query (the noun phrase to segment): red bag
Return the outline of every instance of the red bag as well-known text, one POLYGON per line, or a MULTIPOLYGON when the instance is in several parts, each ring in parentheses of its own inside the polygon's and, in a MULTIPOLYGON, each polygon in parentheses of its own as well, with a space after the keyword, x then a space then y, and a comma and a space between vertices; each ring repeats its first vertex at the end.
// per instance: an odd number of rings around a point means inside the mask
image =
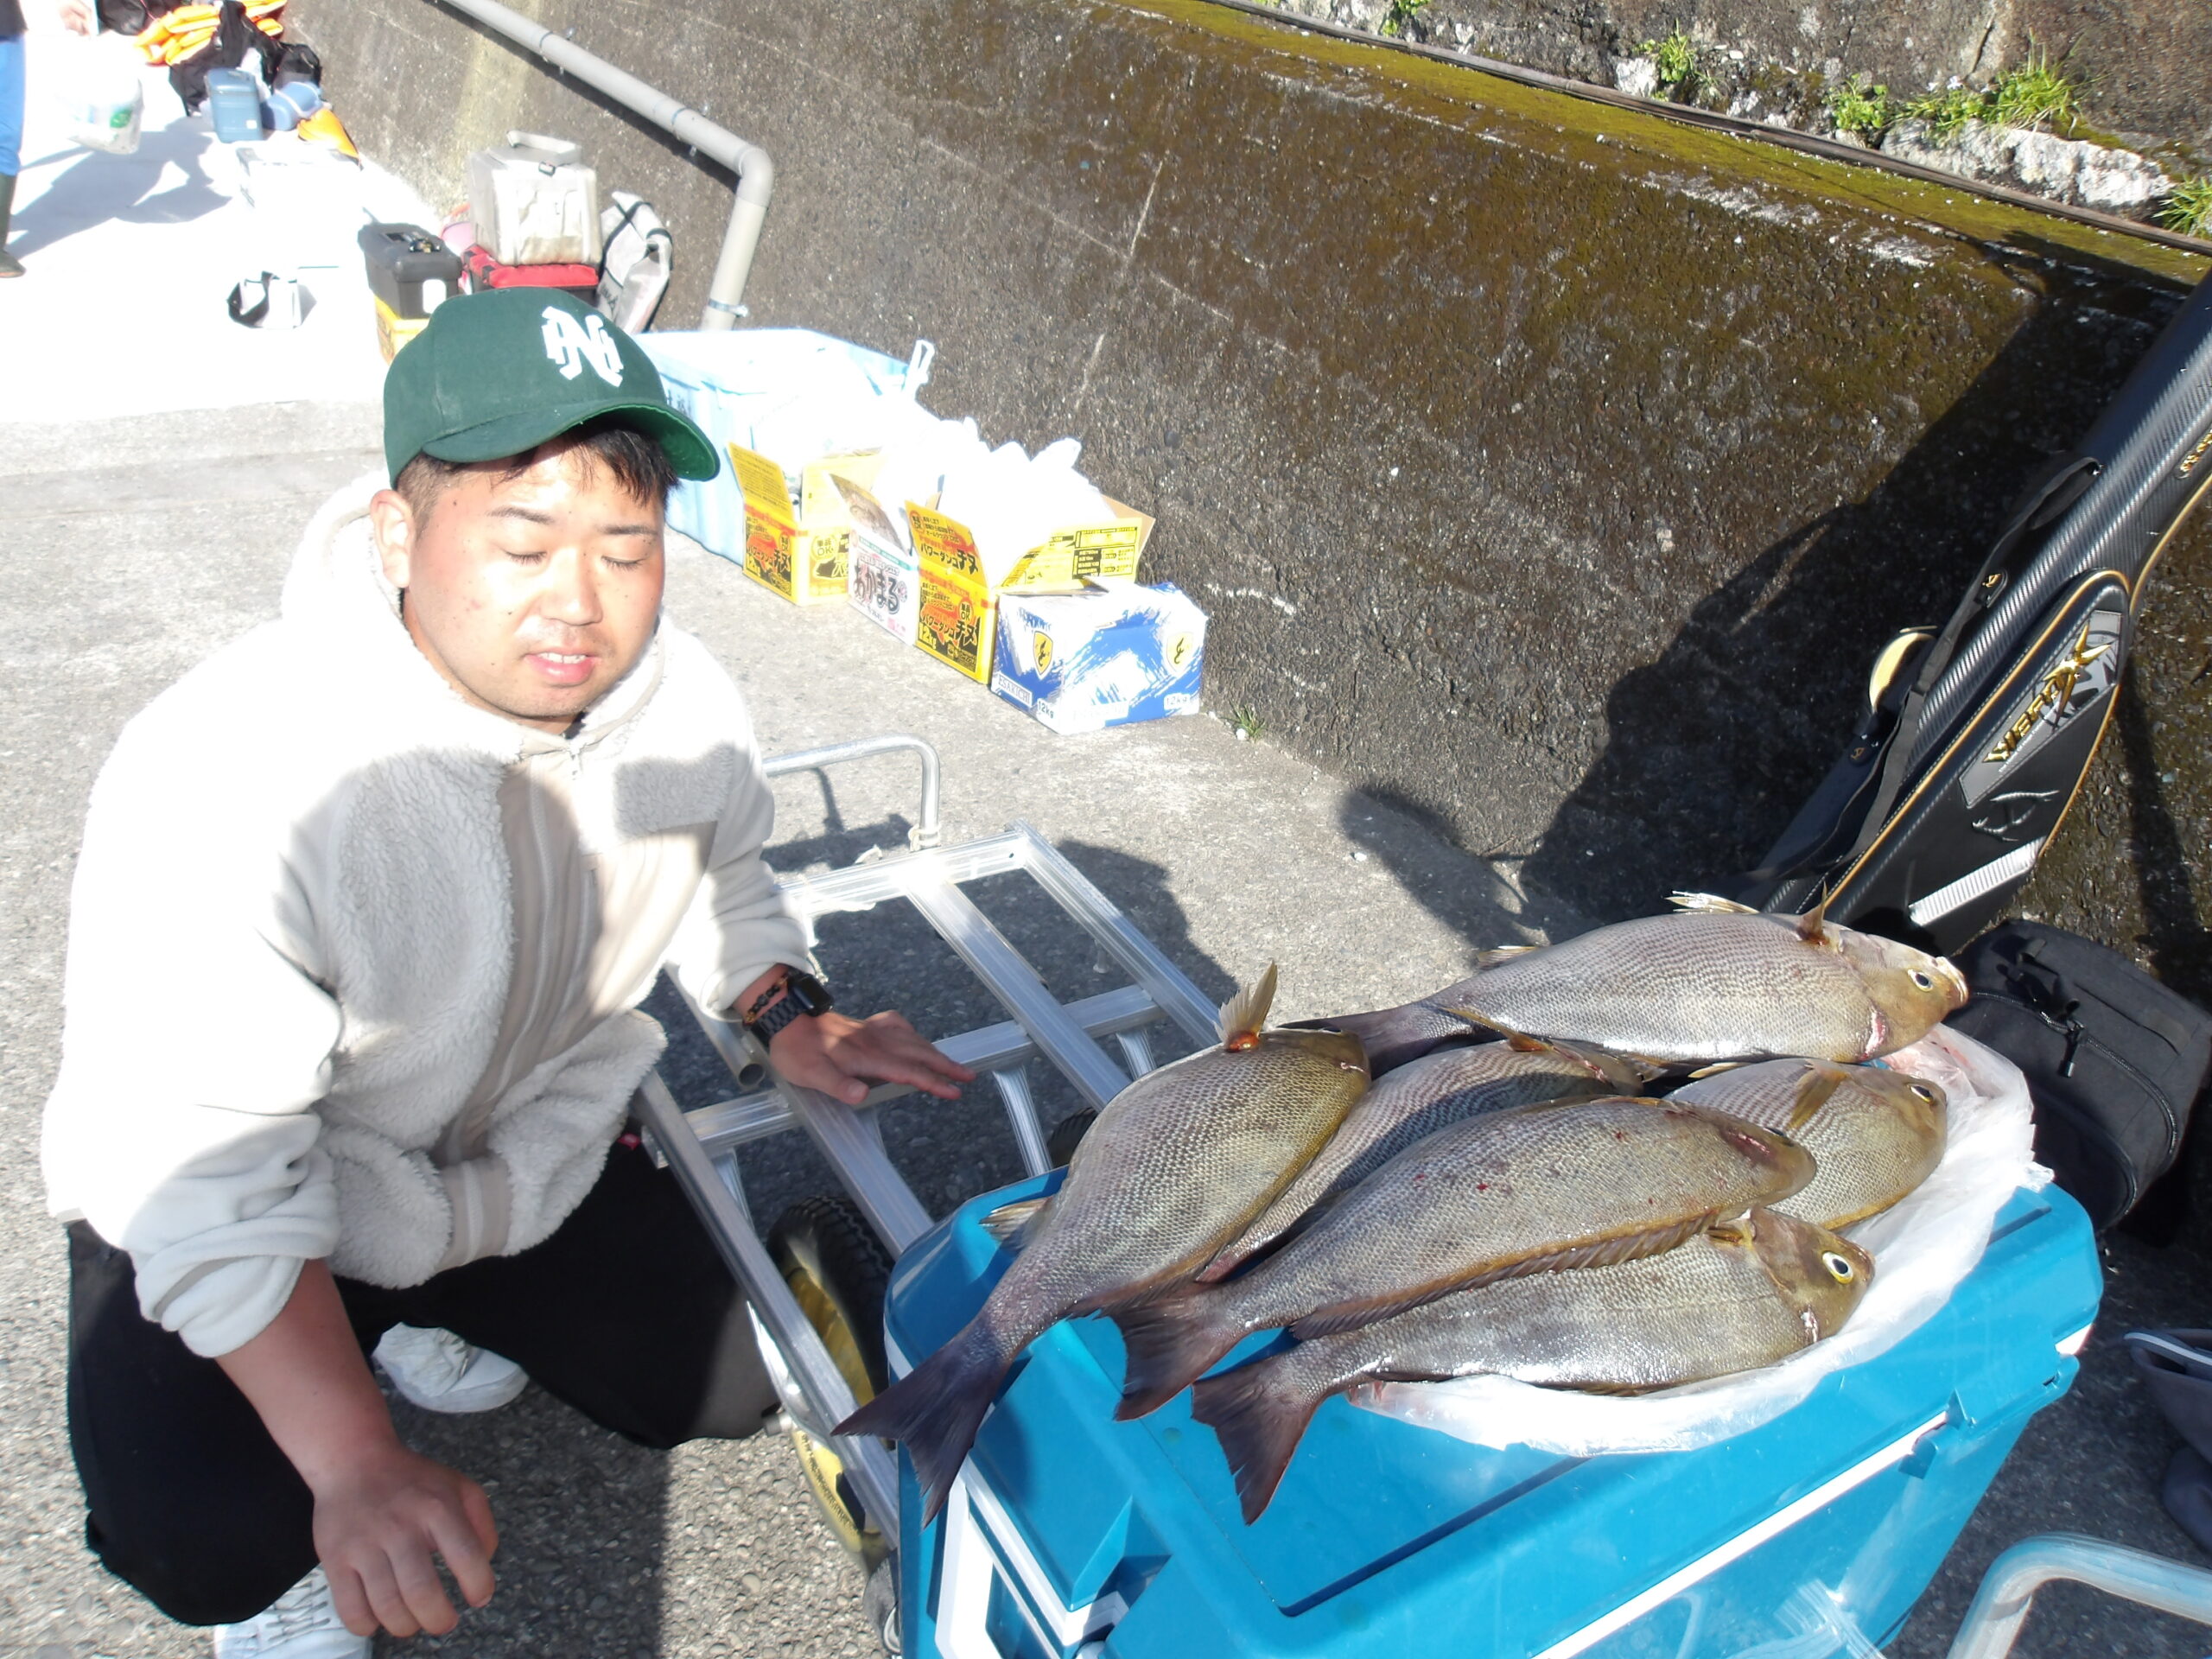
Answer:
POLYGON ((504 264, 481 245, 472 245, 462 257, 466 284, 471 293, 512 288, 550 288, 562 289, 588 306, 596 303, 599 276, 595 265, 580 264, 517 265, 504 264))

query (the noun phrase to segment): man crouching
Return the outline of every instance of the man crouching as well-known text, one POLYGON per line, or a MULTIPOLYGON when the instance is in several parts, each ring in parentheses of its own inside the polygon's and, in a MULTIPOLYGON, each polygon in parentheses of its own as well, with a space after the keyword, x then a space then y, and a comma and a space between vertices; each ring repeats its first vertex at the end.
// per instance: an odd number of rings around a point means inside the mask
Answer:
POLYGON ((95 1552, 167 1613, 215 1630, 217 1656, 366 1656, 371 1636, 453 1629, 435 1557, 476 1605, 492 1595, 495 1526, 482 1488, 401 1445, 364 1356, 374 1347, 410 1397, 447 1410, 499 1402, 530 1377, 601 1425, 652 1447, 751 1433, 774 1405, 739 1290, 671 1178, 623 1133, 629 1100, 664 1042, 639 1005, 664 964, 702 1007, 750 1023, 790 1077, 855 1102, 874 1079, 950 1096, 970 1077, 892 1013, 860 1021, 832 1011, 761 854, 773 817, 741 698, 708 651, 662 617, 664 501, 676 478, 712 478, 719 460, 631 340, 563 296, 510 289, 448 302, 392 364, 384 394, 391 489, 364 480, 317 516, 286 580, 281 618, 214 653, 129 723, 94 787, 73 897, 61 1071, 45 1116, 44 1170, 71 1251, 68 1421, 95 1552))

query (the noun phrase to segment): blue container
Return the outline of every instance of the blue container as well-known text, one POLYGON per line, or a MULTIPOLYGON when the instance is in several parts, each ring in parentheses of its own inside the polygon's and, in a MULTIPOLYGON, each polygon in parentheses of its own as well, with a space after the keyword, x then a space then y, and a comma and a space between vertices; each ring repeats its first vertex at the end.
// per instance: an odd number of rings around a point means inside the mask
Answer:
POLYGON ((264 136, 258 86, 251 73, 235 68, 211 69, 207 75, 207 107, 218 140, 228 143, 258 141, 264 136))
MULTIPOLYGON (((908 1654, 965 1659, 1218 1659, 1245 1654, 1400 1659, 1404 1656, 1712 1659, 1827 1630, 1790 1650, 1847 1651, 1853 1635, 1885 1646, 1933 1575, 2031 1415, 2068 1389, 2101 1290, 2091 1229, 2079 1205, 2053 1188, 2016 1194, 1999 1215, 1985 1258, 1939 1313, 1885 1355, 1827 1378, 1804 1403, 1770 1424, 1702 1451, 1581 1459, 1475 1446, 1332 1400, 1319 1411, 1270 1509, 1247 1528, 1212 1431, 1190 1418, 1188 1392, 1147 1419, 1114 1423, 1123 1357, 1117 1331, 1102 1318, 1061 1324, 1034 1344, 988 1419, 943 1516, 925 1531, 911 1465, 902 1462, 902 1580, 908 1654)), ((907 1252, 895 1273, 886 1319, 894 1371, 937 1347, 974 1313, 1007 1260, 976 1223, 993 1205, 1046 1188, 1049 1176, 972 1201, 907 1252)))

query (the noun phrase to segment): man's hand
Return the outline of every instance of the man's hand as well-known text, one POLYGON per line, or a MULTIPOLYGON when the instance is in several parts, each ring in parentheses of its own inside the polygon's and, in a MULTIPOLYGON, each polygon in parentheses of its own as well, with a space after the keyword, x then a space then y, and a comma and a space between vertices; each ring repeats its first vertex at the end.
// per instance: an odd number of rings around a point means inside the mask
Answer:
POLYGON ((958 1098, 958 1084, 974 1081, 975 1072, 946 1057, 920 1036, 905 1017, 894 1012, 879 1013, 862 1021, 832 1010, 792 1021, 770 1040, 769 1053, 778 1070, 793 1083, 821 1090, 852 1106, 863 1102, 870 1082, 903 1083, 942 1099, 958 1098))
POLYGON ((482 1606, 495 1587, 489 1561, 498 1542, 487 1497, 474 1481, 406 1449, 394 1439, 388 1446, 335 1469, 313 1485, 315 1548, 329 1579, 336 1612, 352 1632, 366 1637, 381 1627, 396 1637, 448 1633, 459 1621, 434 1569, 433 1554, 442 1557, 472 1606, 482 1606))
POLYGON ((447 1633, 459 1622, 435 1573, 433 1557, 442 1555, 471 1605, 484 1605, 495 1587, 488 1560, 498 1547, 488 1499, 474 1481, 407 1450, 401 1443, 355 1338, 327 1262, 306 1261, 285 1306, 263 1332, 217 1362, 245 1396, 314 1495, 314 1538, 340 1618, 357 1636, 372 1637, 380 1624, 396 1637, 447 1633))
POLYGON ((57 11, 60 22, 71 31, 80 35, 89 36, 94 33, 97 26, 94 14, 87 0, 58 0, 57 11))

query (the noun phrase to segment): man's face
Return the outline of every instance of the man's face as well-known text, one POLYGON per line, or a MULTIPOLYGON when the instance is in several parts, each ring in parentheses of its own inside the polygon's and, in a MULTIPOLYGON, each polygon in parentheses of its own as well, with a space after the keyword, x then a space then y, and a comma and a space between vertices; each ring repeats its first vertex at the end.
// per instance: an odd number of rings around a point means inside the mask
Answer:
POLYGON ((565 730, 639 661, 654 632, 664 588, 663 507, 626 493, 611 468, 574 442, 557 440, 536 451, 526 471, 505 479, 498 462, 470 467, 443 483, 427 512, 418 512, 396 491, 379 492, 370 510, 385 575, 404 592, 403 616, 412 639, 435 668, 473 704, 522 723, 556 732, 565 730))

